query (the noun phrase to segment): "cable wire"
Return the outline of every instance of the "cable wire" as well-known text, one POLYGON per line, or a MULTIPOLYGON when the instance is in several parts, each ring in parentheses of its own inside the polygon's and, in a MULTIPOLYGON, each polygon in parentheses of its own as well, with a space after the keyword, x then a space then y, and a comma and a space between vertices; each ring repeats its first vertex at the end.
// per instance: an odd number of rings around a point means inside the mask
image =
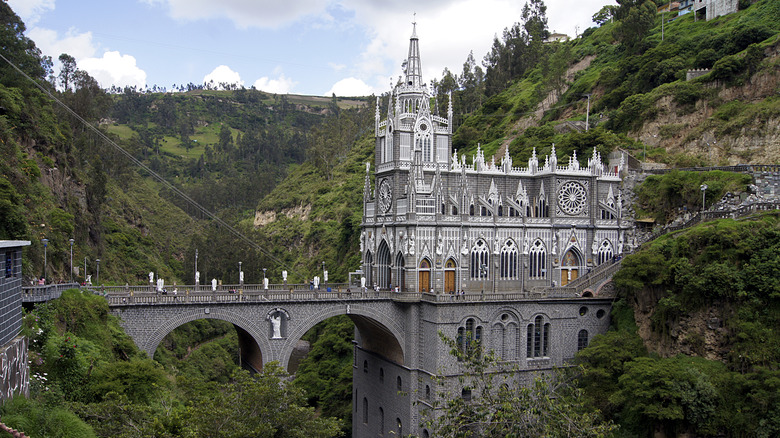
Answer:
MULTIPOLYGON (((36 80, 32 78, 6 57, 0 53, 0 57, 13 68, 22 75, 29 80, 39 89, 103 140, 139 167, 150 174, 151 176, 197 210, 213 220, 218 224, 226 229, 232 234, 282 267, 286 267, 284 263, 274 255, 230 225, 222 219, 201 205, 195 200, 154 171, 130 153, 108 137, 100 130, 95 126, 87 121, 53 94, 36 80)), ((287 268, 294 275, 302 279, 306 278, 293 269, 287 268)))

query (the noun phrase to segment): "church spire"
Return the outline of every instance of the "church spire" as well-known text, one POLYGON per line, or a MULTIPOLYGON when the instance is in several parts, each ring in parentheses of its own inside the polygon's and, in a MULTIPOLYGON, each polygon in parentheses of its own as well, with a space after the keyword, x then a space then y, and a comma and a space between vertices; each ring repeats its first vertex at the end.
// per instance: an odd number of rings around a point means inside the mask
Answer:
POLYGON ((422 73, 419 48, 419 41, 416 32, 416 20, 413 23, 413 30, 409 47, 408 57, 405 63, 405 86, 410 87, 418 88, 422 86, 422 73))

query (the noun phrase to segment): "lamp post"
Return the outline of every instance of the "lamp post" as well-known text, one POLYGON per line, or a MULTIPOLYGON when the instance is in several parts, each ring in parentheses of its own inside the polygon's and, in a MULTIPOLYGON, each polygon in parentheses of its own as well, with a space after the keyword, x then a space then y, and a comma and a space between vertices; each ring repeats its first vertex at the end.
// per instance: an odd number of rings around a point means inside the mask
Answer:
POLYGON ((267 288, 266 283, 266 274, 267 268, 263 268, 263 288, 265 289, 267 288))
POLYGON ((700 187, 701 192, 702 190, 702 212, 704 212, 705 208, 705 201, 706 191, 708 188, 709 187, 705 184, 703 184, 700 187))
POLYGON ((239 268, 239 282, 242 286, 243 284, 242 265, 242 262, 240 261, 238 262, 239 268))
MULTIPOLYGON (((197 277, 198 268, 198 250, 196 247, 195 256, 195 268, 194 275, 197 277)), ((197 284, 199 282, 197 278, 195 282, 197 284)))
POLYGON ((45 282, 47 275, 47 249, 48 241, 50 241, 46 238, 44 238, 41 240, 44 246, 44 273, 43 277, 45 282))
POLYGON ((585 131, 587 132, 589 129, 589 115, 590 101, 591 93, 582 94, 587 97, 587 103, 586 118, 586 122, 585 131))
POLYGON ((99 272, 100 258, 96 259, 96 282, 99 286, 100 285, 99 276, 99 272))
POLYGON ((322 268, 323 276, 323 280, 327 285, 327 278, 325 268, 325 263, 326 262, 322 261, 322 268))
POLYGON ((84 276, 85 282, 86 284, 87 274, 87 258, 85 255, 84 260, 84 276))
POLYGON ((73 283, 73 246, 74 240, 72 237, 70 240, 69 238, 70 248, 70 283, 73 283))

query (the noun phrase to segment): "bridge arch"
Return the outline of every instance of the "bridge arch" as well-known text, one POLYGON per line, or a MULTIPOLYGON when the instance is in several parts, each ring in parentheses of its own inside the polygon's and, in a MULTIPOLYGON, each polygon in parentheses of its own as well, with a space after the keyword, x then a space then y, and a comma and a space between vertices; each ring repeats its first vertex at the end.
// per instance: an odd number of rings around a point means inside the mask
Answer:
POLYGON ((335 316, 346 315, 354 322, 358 330, 362 348, 381 355, 394 362, 404 366, 405 357, 403 329, 399 322, 393 320, 390 316, 393 312, 384 311, 373 306, 360 303, 334 303, 333 305, 320 309, 316 313, 307 316, 305 321, 296 321, 289 325, 294 326, 289 333, 279 353, 278 359, 282 367, 288 369, 290 358, 297 343, 306 332, 320 322, 335 316))
POLYGON ((198 309, 185 310, 178 312, 155 330, 145 339, 141 343, 142 347, 152 359, 158 346, 167 335, 177 328, 187 323, 201 319, 217 319, 231 323, 237 328, 240 346, 247 356, 249 364, 256 369, 261 369, 264 362, 273 360, 271 346, 266 335, 257 330, 261 328, 256 322, 252 322, 241 315, 228 309, 214 306, 206 314, 202 308, 198 309))

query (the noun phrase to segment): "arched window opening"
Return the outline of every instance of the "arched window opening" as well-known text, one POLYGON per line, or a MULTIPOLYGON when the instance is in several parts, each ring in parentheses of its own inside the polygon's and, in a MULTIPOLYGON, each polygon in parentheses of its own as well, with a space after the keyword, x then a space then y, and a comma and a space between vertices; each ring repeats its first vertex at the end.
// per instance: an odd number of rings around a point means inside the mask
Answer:
POLYGON ((584 330, 584 329, 579 331, 577 345, 578 345, 577 349, 578 351, 582 350, 588 346, 588 334, 587 330, 584 330))
MULTIPOLYGON (((465 325, 458 328, 458 332, 457 345, 460 351, 463 355, 467 355, 475 353, 481 354, 481 343, 483 330, 482 326, 476 324, 475 318, 468 318, 465 323, 465 325)), ((459 357, 459 361, 463 361, 463 357, 459 357)))
POLYGON ((475 212, 474 211, 474 206, 472 203, 469 207, 469 214, 470 216, 474 216, 475 212))
POLYGON ((368 365, 367 360, 364 360, 363 369, 364 373, 368 373, 368 365))
POLYGON ((549 353, 550 331, 550 323, 545 323, 543 318, 540 314, 534 318, 534 322, 528 325, 527 330, 527 345, 526 356, 529 358, 548 357, 549 353))
POLYGON ((541 240, 537 239, 532 245, 529 252, 529 277, 536 279, 546 278, 546 249, 541 240))
POLYGON ((503 280, 513 280, 519 278, 518 271, 518 251, 517 247, 513 241, 508 240, 501 249, 500 258, 500 278, 503 280))
POLYGON ((599 265, 612 260, 614 256, 614 252, 610 241, 605 239, 599 247, 598 252, 598 261, 599 265))
POLYGON ((397 389, 398 391, 402 391, 402 380, 400 376, 398 376, 397 379, 397 389))
POLYGON ((380 368, 379 373, 379 377, 380 383, 384 383, 384 372, 383 368, 380 368))
POLYGON ((471 251, 470 262, 470 277, 472 280, 487 279, 488 275, 488 271, 486 268, 489 264, 489 252, 486 244, 484 240, 481 239, 476 242, 471 251))
POLYGON ((363 400, 363 419, 362 419, 364 424, 368 424, 368 403, 367 398, 364 397, 363 400))
POLYGON ((457 206, 453 205, 451 208, 451 213, 452 215, 456 215, 458 214, 458 210, 457 206))
POLYGON ((500 205, 498 207, 498 215, 499 217, 503 216, 503 207, 504 206, 500 205))
POLYGON ((382 407, 379 407, 379 416, 378 420, 379 424, 379 433, 380 435, 384 435, 384 411, 382 407))

